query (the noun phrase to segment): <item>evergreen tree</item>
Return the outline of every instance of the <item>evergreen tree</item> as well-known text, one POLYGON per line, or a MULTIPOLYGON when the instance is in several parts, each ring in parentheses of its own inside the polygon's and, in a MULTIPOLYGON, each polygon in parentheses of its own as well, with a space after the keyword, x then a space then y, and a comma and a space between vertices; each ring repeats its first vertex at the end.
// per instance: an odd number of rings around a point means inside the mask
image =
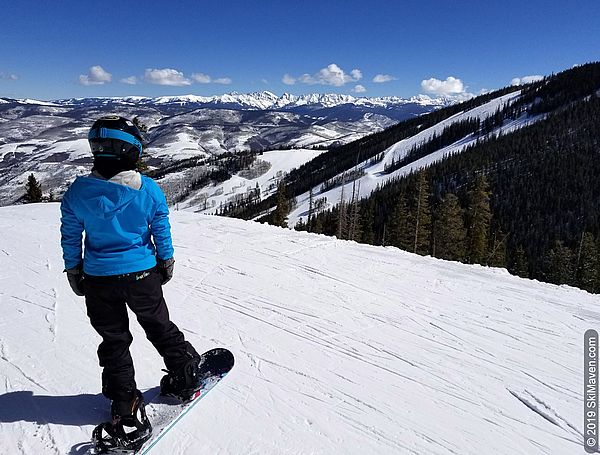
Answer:
POLYGON ((315 221, 314 222, 314 227, 312 228, 312 232, 319 234, 323 233, 323 226, 322 222, 321 217, 317 217, 315 221))
POLYGON ((385 243, 387 245, 391 245, 406 250, 411 250, 411 245, 413 245, 414 238, 411 234, 411 230, 409 226, 409 212, 406 197, 404 192, 401 192, 396 201, 387 229, 385 243))
POLYGON ((274 211, 272 219, 274 225, 282 227, 287 227, 286 218, 289 212, 290 208, 285 185, 283 181, 280 181, 278 185, 277 194, 277 205, 274 211))
POLYGON ((579 258, 577 266, 577 280, 579 287, 590 292, 598 292, 598 287, 599 269, 600 267, 596 242, 592 234, 588 232, 585 232, 580 243, 580 249, 579 258))
POLYGON ((344 177, 342 177, 342 186, 338 214, 338 219, 337 238, 341 239, 345 238, 347 227, 347 211, 346 207, 344 191, 345 187, 344 177))
POLYGON ((449 192, 442 201, 437 210, 438 214, 437 221, 435 227, 435 256, 443 259, 459 261, 464 261, 466 254, 466 231, 463 218, 463 210, 460 206, 457 196, 449 192))
POLYGON ((507 236, 500 230, 498 230, 493 233, 489 256, 487 260, 487 265, 495 267, 507 268, 507 236))
POLYGON ((363 215, 361 218, 361 228, 362 236, 361 241, 362 243, 373 244, 374 242, 374 234, 373 230, 374 220, 374 200, 370 199, 366 205, 363 209, 363 215))
POLYGON ((414 239, 412 252, 424 255, 429 254, 430 247, 431 225, 431 218, 430 199, 431 193, 428 175, 426 170, 421 170, 418 176, 417 187, 415 193, 415 210, 413 230, 414 239))
POLYGON ((561 241, 555 241, 553 248, 547 253, 547 278, 551 283, 560 284, 573 284, 574 278, 574 262, 573 251, 569 248, 561 241))
POLYGON ((489 185, 485 176, 481 175, 477 177, 474 187, 468 194, 469 205, 468 210, 468 222, 469 222, 467 235, 468 241, 468 258, 470 263, 485 263, 488 255, 488 247, 489 231, 491 222, 490 197, 489 185))
POLYGON ((307 229, 310 233, 311 229, 311 226, 313 221, 314 213, 314 198, 313 189, 311 186, 309 193, 309 208, 307 224, 307 229))
POLYGON ((30 203, 41 202, 42 200, 42 193, 41 184, 38 182, 33 173, 31 173, 28 178, 26 186, 26 191, 25 200, 30 203))
POLYGON ((510 271, 514 274, 521 277, 526 278, 530 278, 529 271, 529 267, 526 255, 524 250, 522 246, 518 246, 515 252, 512 266, 510 271))
POLYGON ((356 187, 356 179, 353 184, 352 200, 351 200, 349 217, 348 234, 347 239, 357 241, 361 239, 362 234, 361 229, 361 219, 360 208, 358 202, 360 191, 360 181, 358 185, 358 190, 356 187))

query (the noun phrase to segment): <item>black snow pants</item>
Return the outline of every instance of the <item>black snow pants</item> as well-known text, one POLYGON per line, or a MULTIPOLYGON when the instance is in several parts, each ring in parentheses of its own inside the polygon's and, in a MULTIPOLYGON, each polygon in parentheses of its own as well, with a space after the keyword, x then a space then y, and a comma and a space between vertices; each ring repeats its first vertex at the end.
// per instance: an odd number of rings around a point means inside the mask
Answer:
POLYGON ((129 328, 127 305, 133 313, 145 332, 148 339, 163 358, 167 369, 172 371, 180 368, 191 358, 199 356, 191 344, 185 341, 184 336, 174 323, 170 321, 168 310, 162 293, 161 276, 155 268, 146 271, 116 276, 93 276, 85 275, 84 283, 87 312, 93 327, 103 339, 98 349, 99 364, 103 367, 102 378, 102 394, 112 400, 130 400, 136 388, 133 363, 129 348, 133 338, 129 328))

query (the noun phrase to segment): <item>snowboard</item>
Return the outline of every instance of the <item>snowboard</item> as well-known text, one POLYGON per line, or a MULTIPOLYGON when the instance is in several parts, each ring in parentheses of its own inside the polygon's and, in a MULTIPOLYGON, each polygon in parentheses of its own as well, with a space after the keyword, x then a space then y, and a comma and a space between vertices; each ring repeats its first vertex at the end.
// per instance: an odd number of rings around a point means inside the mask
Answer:
POLYGON ((131 455, 147 455, 157 443, 213 388, 234 366, 234 356, 229 350, 222 348, 215 348, 201 354, 200 370, 204 373, 200 388, 189 401, 183 402, 178 398, 160 395, 160 388, 155 388, 145 394, 146 405, 145 411, 152 427, 152 435, 138 449, 130 449, 118 447, 107 447, 102 441, 98 441, 92 438, 92 448, 88 451, 88 455, 110 454, 131 455))

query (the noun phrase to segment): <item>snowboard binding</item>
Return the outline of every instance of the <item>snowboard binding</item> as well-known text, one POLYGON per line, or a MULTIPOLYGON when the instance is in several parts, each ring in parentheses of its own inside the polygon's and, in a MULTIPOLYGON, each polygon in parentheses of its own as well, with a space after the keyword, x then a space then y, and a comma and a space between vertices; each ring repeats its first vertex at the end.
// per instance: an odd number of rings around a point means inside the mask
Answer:
POLYGON ((145 406, 141 392, 138 391, 130 414, 122 416, 115 414, 113 408, 113 418, 112 422, 106 422, 99 425, 95 428, 92 434, 92 440, 95 446, 97 454, 116 453, 124 454, 133 453, 141 447, 152 435, 152 427, 145 411, 145 406))
POLYGON ((194 400, 206 386, 206 382, 211 379, 219 379, 231 369, 234 362, 233 355, 227 350, 217 348, 200 356, 189 360, 183 367, 176 371, 163 370, 167 373, 160 381, 161 395, 176 398, 185 403, 194 400))

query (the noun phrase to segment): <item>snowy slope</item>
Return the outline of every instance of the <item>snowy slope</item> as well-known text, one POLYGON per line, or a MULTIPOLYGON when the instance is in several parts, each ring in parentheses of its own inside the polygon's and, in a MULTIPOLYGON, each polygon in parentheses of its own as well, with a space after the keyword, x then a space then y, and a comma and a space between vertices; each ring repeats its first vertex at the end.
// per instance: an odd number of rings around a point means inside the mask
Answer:
MULTIPOLYGON (((460 152, 477 140, 476 136, 470 135, 448 146, 438 150, 406 166, 388 174, 384 172, 385 166, 404 157, 412 148, 428 141, 435 135, 439 136, 445 128, 456 122, 464 121, 470 118, 478 118, 482 121, 491 116, 499 109, 517 99, 521 92, 514 92, 497 98, 470 110, 458 113, 391 146, 383 152, 384 157, 380 163, 371 164, 368 159, 355 167, 364 171, 364 175, 356 180, 357 187, 360 191, 359 197, 366 197, 379 186, 390 180, 427 166, 452 154, 460 152)), ((200 188, 180 207, 213 214, 220 204, 232 201, 243 192, 254 188, 258 180, 262 200, 274 192, 265 190, 265 179, 249 180, 235 176, 226 182, 213 187, 200 188)), ((288 226, 293 227, 300 219, 307 220, 309 209, 310 191, 297 197, 297 205, 288 216, 288 226)), ((334 187, 326 191, 321 191, 321 183, 313 188, 314 199, 326 198, 325 208, 329 208, 339 203, 343 186, 334 187)), ((528 125, 544 117, 524 117, 506 122, 490 134, 505 134, 528 125)), ((350 200, 352 192, 352 181, 344 189, 345 200, 350 200)), ((304 139, 309 143, 318 143, 318 139, 306 133, 304 139)), ((326 131, 322 134, 323 140, 333 140, 331 133, 326 131)), ((349 133, 355 139, 361 138, 357 131, 349 133)), ((269 184, 277 183, 271 174, 268 181, 269 184)), ((295 163, 294 167, 299 167, 309 159, 295 163)), ((297 156, 308 157, 307 150, 297 156)), ((284 171, 289 172, 293 167, 285 167, 284 171)), ((171 176, 166 179, 177 179, 179 176, 171 176)))
MULTIPOLYGON (((429 141, 435 133, 438 137, 446 127, 456 122, 478 118, 482 121, 491 116, 500 108, 512 102, 520 96, 520 90, 494 99, 478 107, 454 115, 422 131, 415 135, 400 141, 383 151, 384 157, 381 162, 370 165, 368 160, 357 165, 354 169, 363 169, 365 173, 362 177, 356 180, 356 186, 360 185, 360 197, 366 197, 374 190, 389 180, 397 178, 423 168, 452 154, 459 153, 477 140, 476 136, 470 135, 448 146, 434 152, 389 174, 384 173, 385 166, 404 157, 414 147, 429 141)), ((291 228, 302 218, 306 221, 309 209, 309 191, 297 197, 298 205, 290 214, 288 218, 288 224, 291 228)), ((506 122, 491 134, 505 134, 528 125, 543 118, 543 116, 531 117, 524 116, 519 119, 506 122)), ((336 205, 340 202, 342 189, 341 185, 321 193, 321 184, 313 189, 315 198, 327 198, 328 207, 336 205)), ((344 200, 350 200, 352 192, 352 188, 345 187, 344 192, 344 200)))
MULTIPOLYGON (((172 217, 177 262, 175 278, 164 288, 172 316, 198 350, 224 345, 233 351, 238 362, 230 375, 156 447, 156 454, 326 454, 521 455, 582 453, 582 340, 584 331, 600 321, 599 298, 579 290, 520 279, 500 270, 454 263, 414 255, 392 248, 374 247, 237 220, 176 211, 172 217)), ((0 300, 3 312, 0 322, 0 454, 82 454, 92 426, 107 417, 107 402, 99 395, 100 371, 95 356, 98 338, 88 324, 83 300, 71 293, 63 274, 59 246, 59 210, 56 204, 0 208, 0 300)), ((134 322, 133 350, 139 387, 145 390, 157 386, 163 364, 134 322)))
MULTIPOLYGON (((234 200, 236 196, 243 194, 258 187, 262 198, 267 197, 275 192, 277 184, 283 175, 318 156, 324 150, 300 149, 293 149, 289 150, 277 150, 266 152, 258 156, 258 160, 269 163, 269 170, 253 178, 247 178, 238 173, 228 180, 203 189, 177 205, 178 209, 204 212, 213 214, 220 206, 234 200)), ((169 175, 159 183, 164 186, 166 182, 174 177, 169 175)))

